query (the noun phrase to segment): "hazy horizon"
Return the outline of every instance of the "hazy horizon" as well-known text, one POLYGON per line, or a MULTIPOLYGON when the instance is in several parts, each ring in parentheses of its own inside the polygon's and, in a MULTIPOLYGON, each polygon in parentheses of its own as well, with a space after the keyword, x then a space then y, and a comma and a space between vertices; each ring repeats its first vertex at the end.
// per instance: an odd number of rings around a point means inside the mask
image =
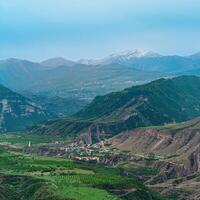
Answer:
MULTIPOLYGON (((69 58, 65 56, 55 56, 49 57, 38 59, 29 59, 21 57, 22 58, 18 57, 9 57, 1 59, 0 60, 7 60, 11 59, 24 60, 36 62, 41 62, 51 59, 55 59, 59 58, 64 59, 71 61, 77 62, 83 59, 84 60, 100 60, 112 55, 113 54, 118 54, 123 53, 123 51, 120 51, 116 52, 112 52, 108 54, 103 56, 104 57, 82 57, 74 59, 69 58)), ((191 56, 197 53, 200 53, 200 51, 198 52, 194 52, 190 54, 186 55, 172 54, 160 54, 160 52, 155 52, 153 53, 157 53, 161 55, 162 56, 182 56, 184 57, 191 56)), ((125 50, 125 51, 129 52, 127 51, 143 50, 148 50, 146 49, 135 49, 131 50, 125 50)), ((150 48, 149 51, 151 51, 150 48)))
POLYGON ((74 60, 85 58, 91 58, 95 59, 104 57, 110 54, 120 52, 125 50, 144 49, 148 49, 164 55, 190 55, 200 51, 200 43, 199 39, 200 29, 198 25, 200 18, 200 3, 196 0, 192 0, 188 3, 180 0, 170 0, 166 2, 142 0, 140 2, 133 0, 118 0, 120 1, 109 0, 105 1, 101 0, 88 1, 90 0, 75 0, 71 1, 57 0, 43 0, 42 2, 38 0, 17 0, 13 1, 9 0, 1 0, 0 5, 0 59, 15 58, 39 61, 54 57, 63 57, 67 59, 74 60))

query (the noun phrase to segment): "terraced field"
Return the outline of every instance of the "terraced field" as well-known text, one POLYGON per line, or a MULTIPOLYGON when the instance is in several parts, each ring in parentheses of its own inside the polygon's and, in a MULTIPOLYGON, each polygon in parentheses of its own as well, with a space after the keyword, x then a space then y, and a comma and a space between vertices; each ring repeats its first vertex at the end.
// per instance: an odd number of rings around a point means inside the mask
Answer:
POLYGON ((59 158, 39 156, 13 152, 1 149, 0 154, 0 189, 1 193, 0 199, 4 200, 65 200, 91 200, 111 200, 126 199, 147 200, 150 198, 157 200, 162 199, 151 192, 141 183, 133 177, 120 176, 118 168, 77 163, 71 160, 59 158))

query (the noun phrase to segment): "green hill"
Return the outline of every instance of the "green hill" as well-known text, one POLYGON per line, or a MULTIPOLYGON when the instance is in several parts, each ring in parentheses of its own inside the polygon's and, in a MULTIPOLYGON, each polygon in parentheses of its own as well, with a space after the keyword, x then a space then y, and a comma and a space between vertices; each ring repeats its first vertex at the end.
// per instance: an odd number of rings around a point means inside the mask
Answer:
POLYGON ((96 97, 93 102, 86 107, 76 115, 78 118, 89 119, 94 119, 98 121, 102 121, 106 120, 111 122, 125 119, 129 120, 133 118, 142 118, 146 121, 151 124, 160 123, 166 123, 174 121, 180 121, 190 119, 200 114, 200 78, 193 76, 182 76, 177 78, 169 79, 160 79, 144 85, 129 88, 117 93, 113 93, 103 96, 96 97))
POLYGON ((200 115, 200 78, 193 76, 182 76, 171 79, 160 79, 144 85, 132 87, 119 92, 111 93, 107 95, 96 97, 91 103, 78 113, 72 119, 52 121, 41 127, 40 126, 33 129, 35 131, 39 133, 58 134, 83 134, 88 142, 99 140, 102 138, 109 137, 124 131, 133 129, 139 127, 155 125, 162 125, 167 123, 180 122, 194 118, 200 115))

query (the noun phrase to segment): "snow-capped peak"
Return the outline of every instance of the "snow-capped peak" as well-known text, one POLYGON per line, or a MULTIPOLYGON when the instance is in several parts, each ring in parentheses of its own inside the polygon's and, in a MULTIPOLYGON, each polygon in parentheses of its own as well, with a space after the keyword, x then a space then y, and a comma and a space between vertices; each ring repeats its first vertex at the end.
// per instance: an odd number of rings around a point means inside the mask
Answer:
POLYGON ((110 57, 119 57, 123 56, 124 57, 131 58, 135 57, 135 58, 150 57, 154 57, 161 56, 161 55, 152 51, 148 50, 141 50, 135 49, 137 50, 129 51, 125 51, 115 54, 111 54, 110 57))
POLYGON ((130 60, 136 58, 143 58, 156 57, 160 57, 161 55, 152 51, 148 50, 136 50, 138 49, 131 51, 123 51, 119 53, 112 54, 102 59, 95 60, 83 59, 79 60, 78 63, 89 65, 109 64, 112 63, 125 63, 130 60))

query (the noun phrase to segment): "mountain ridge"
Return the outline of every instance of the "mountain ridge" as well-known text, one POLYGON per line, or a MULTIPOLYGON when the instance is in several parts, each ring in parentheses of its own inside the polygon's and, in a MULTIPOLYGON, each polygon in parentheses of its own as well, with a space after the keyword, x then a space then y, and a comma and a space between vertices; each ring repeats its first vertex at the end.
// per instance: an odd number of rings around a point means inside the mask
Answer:
POLYGON ((157 53, 150 50, 137 50, 137 49, 133 51, 126 51, 119 53, 112 54, 109 56, 105 57, 101 59, 80 59, 78 62, 89 65, 97 65, 101 64, 102 65, 112 63, 125 64, 131 67, 135 67, 136 69, 145 70, 158 71, 163 72, 174 73, 178 73, 190 70, 199 68, 200 67, 200 63, 199 58, 200 60, 199 53, 198 53, 187 56, 173 55, 162 55, 157 53))
POLYGON ((66 65, 69 66, 73 66, 77 64, 76 62, 69 60, 66 59, 62 57, 56 57, 52 58, 45 60, 39 63, 43 66, 46 66, 48 70, 49 69, 55 68, 57 67, 66 65))
POLYGON ((157 57, 161 57, 161 55, 150 50, 140 50, 136 49, 132 51, 130 50, 124 51, 117 53, 110 54, 110 55, 102 59, 93 60, 91 59, 81 59, 76 62, 78 62, 82 64, 93 65, 107 64, 114 63, 120 63, 120 60, 122 64, 124 60, 126 63, 126 60, 134 58, 144 58, 157 57))
POLYGON ((19 94, 10 90, 2 85, 0 85, 0 132, 8 132, 25 130, 27 126, 31 126, 36 124, 37 122, 41 122, 46 120, 50 118, 51 114, 48 113, 44 110, 38 105, 31 101, 30 99, 26 98, 19 94))
POLYGON ((80 98, 90 98, 90 99, 99 94, 105 94, 107 89, 109 92, 114 91, 130 86, 132 82, 151 80, 156 78, 162 76, 160 72, 147 72, 128 67, 127 65, 113 64, 93 67, 80 64, 71 65, 47 66, 42 65, 39 63, 34 63, 26 61, 12 59, 8 61, 8 60, 0 62, 0 83, 11 89, 21 93, 21 92, 28 91, 37 94, 47 94, 51 96, 69 97, 75 98, 81 96, 80 98))
POLYGON ((31 130, 43 134, 62 134, 66 135, 70 134, 75 136, 82 135, 85 141, 91 143, 99 141, 125 131, 132 130, 136 128, 154 125, 163 125, 167 123, 174 123, 189 120, 200 115, 200 78, 193 76, 182 76, 177 78, 167 79, 160 79, 144 85, 131 87, 121 91, 122 92, 114 92, 107 95, 97 97, 87 106, 70 119, 53 121, 41 126, 36 127, 31 130))

